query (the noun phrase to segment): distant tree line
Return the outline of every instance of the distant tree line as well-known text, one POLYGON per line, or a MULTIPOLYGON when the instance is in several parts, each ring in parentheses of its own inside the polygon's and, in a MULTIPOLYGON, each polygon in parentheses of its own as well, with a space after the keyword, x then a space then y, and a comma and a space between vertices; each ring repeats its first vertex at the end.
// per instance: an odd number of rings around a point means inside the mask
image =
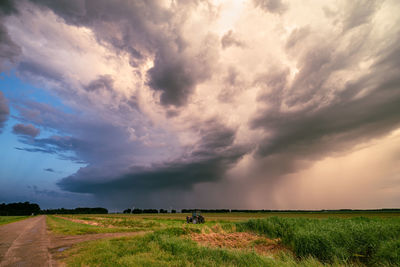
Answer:
POLYGON ((43 210, 42 209, 41 214, 108 214, 108 210, 104 208, 100 207, 91 208, 85 207, 77 207, 79 208, 71 209, 63 209, 65 208, 57 209, 49 209, 43 210))
POLYGON ((198 211, 206 213, 208 212, 209 213, 227 213, 231 211, 228 209, 182 209, 181 212, 184 213, 191 213, 195 211, 198 211))
MULTIPOLYGON (((141 209, 135 208, 137 209, 127 209, 122 212, 125 213, 131 213, 135 214, 150 213, 168 213, 168 210, 162 209, 156 210, 158 209, 141 209)), ((176 213, 176 210, 173 210, 170 212, 175 213, 176 213)))
MULTIPOLYGON (((98 207, 92 208, 84 207, 80 207, 73 209, 66 209, 62 208, 58 209, 49 209, 41 210, 38 204, 27 202, 19 202, 17 203, 10 203, 6 204, 4 203, 0 204, 0 216, 18 216, 44 214, 107 214, 108 212, 107 208, 98 207)), ((393 208, 387 209, 368 209, 364 210, 360 209, 348 209, 326 210, 268 210, 262 209, 258 210, 242 209, 182 209, 180 213, 190 213, 194 211, 199 211, 205 213, 227 213, 231 212, 252 213, 266 213, 270 212, 291 213, 320 213, 327 212, 331 213, 362 212, 400 212, 400 209, 393 208)), ((125 209, 122 213, 130 214, 169 213, 175 213, 178 211, 174 209, 169 211, 165 209, 144 209, 136 208, 134 209, 125 209)))
MULTIPOLYGON (((142 209, 137 208, 133 209, 126 209, 122 212, 125 214, 137 214, 156 213, 168 213, 168 210, 162 209, 142 209)), ((171 210, 171 213, 176 213, 176 210, 171 210)))
POLYGON ((20 202, 16 203, 12 203, 6 204, 4 203, 0 204, 0 216, 19 216, 30 215, 34 214, 35 215, 40 213, 40 207, 38 204, 26 202, 20 202))

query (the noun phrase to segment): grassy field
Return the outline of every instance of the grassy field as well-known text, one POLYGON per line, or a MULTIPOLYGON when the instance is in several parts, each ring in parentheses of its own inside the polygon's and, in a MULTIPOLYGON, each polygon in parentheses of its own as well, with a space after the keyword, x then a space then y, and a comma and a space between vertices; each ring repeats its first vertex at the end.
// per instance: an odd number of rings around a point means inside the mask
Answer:
POLYGON ((68 259, 67 264, 70 266, 324 266, 319 262, 312 258, 308 258, 298 262, 292 255, 283 253, 276 256, 276 258, 266 255, 258 254, 253 251, 244 251, 235 249, 217 248, 201 246, 188 238, 190 233, 179 228, 171 228, 166 230, 157 231, 143 237, 123 238, 97 241, 77 246, 71 250, 66 252, 68 259))
POLYGON ((0 216, 0 225, 2 225, 14 222, 28 218, 30 216, 0 216))
POLYGON ((138 231, 149 231, 147 235, 107 240, 95 241, 79 245, 63 252, 68 266, 241 266, 400 266, 400 213, 347 213, 317 213, 205 213, 206 223, 202 225, 185 224, 186 214, 147 214, 129 215, 121 214, 99 215, 63 215, 62 218, 51 216, 47 218, 50 229, 59 234, 75 234, 138 231))
POLYGON ((87 224, 74 222, 66 219, 55 216, 47 216, 46 221, 47 225, 52 232, 56 234, 69 235, 93 234, 98 233, 113 233, 118 232, 135 231, 135 229, 131 229, 119 227, 114 227, 112 228, 87 224))
MULTIPOLYGON (((245 213, 239 212, 233 213, 203 213, 206 218, 206 222, 210 222, 214 223, 217 222, 222 223, 244 221, 250 219, 258 219, 274 217, 295 218, 313 218, 317 219, 330 218, 353 218, 357 217, 376 218, 400 218, 400 212, 264 212, 245 213)), ((137 220, 135 221, 143 220, 152 221, 155 223, 159 223, 163 224, 174 221, 181 222, 185 220, 186 216, 192 215, 188 213, 168 213, 166 214, 112 214, 90 215, 63 215, 63 217, 78 219, 82 219, 98 221, 106 223, 113 223, 112 220, 115 219, 119 220, 124 219, 128 221, 137 220)))
POLYGON ((337 261, 345 263, 352 262, 356 262, 363 263, 367 265, 378 265, 384 263, 395 266, 400 265, 400 218, 383 219, 377 218, 356 218, 346 219, 330 218, 326 219, 288 218, 271 217, 267 219, 254 219, 244 222, 236 224, 236 230, 241 231, 250 231, 273 238, 277 238, 300 258, 310 256, 314 257, 323 262, 329 263, 337 261))
MULTIPOLYGON (((356 217, 379 218, 387 218, 400 217, 400 212, 331 212, 327 211, 328 212, 262 212, 246 213, 242 212, 224 213, 203 213, 207 216, 207 221, 240 221, 257 218, 281 217, 290 218, 352 218, 356 217)), ((192 214, 186 213, 177 213, 173 214, 167 213, 169 214, 137 214, 133 215, 117 214, 113 214, 105 215, 110 217, 133 216, 136 218, 147 219, 174 219, 181 220, 192 214)))

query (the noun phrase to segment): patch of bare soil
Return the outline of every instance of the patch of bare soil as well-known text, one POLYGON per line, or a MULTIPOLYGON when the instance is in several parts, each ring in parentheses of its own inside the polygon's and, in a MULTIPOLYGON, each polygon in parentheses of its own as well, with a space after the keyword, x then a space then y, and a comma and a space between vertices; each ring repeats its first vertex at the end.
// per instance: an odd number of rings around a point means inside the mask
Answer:
POLYGON ((270 239, 253 234, 244 232, 222 233, 195 233, 191 234, 191 239, 202 245, 225 248, 245 249, 248 250, 254 249, 257 253, 266 254, 270 255, 286 249, 280 244, 279 239, 270 239))

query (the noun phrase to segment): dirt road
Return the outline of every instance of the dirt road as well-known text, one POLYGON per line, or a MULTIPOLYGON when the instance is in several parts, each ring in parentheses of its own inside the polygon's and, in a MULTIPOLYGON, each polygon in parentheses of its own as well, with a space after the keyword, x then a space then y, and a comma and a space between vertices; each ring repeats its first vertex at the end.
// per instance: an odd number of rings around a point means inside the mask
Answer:
POLYGON ((147 232, 144 232, 92 234, 72 236, 63 236, 51 234, 46 228, 46 216, 38 216, 24 220, 0 226, 0 267, 11 266, 30 266, 34 267, 49 266, 58 266, 60 258, 59 253, 77 243, 99 239, 108 238, 112 238, 144 234, 147 232))
POLYGON ((0 266, 50 266, 50 255, 48 251, 49 244, 50 244, 48 236, 46 232, 46 223, 45 216, 39 216, 1 226, 0 227, 0 266))

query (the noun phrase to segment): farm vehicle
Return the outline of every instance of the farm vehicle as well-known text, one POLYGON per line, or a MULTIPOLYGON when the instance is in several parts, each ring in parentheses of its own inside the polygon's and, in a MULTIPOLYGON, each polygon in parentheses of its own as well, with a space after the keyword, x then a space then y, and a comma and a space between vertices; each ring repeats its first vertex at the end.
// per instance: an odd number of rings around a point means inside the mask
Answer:
POLYGON ((192 211, 192 216, 187 216, 186 219, 187 223, 200 224, 205 222, 205 219, 204 218, 199 211, 194 211, 193 213, 192 211))

